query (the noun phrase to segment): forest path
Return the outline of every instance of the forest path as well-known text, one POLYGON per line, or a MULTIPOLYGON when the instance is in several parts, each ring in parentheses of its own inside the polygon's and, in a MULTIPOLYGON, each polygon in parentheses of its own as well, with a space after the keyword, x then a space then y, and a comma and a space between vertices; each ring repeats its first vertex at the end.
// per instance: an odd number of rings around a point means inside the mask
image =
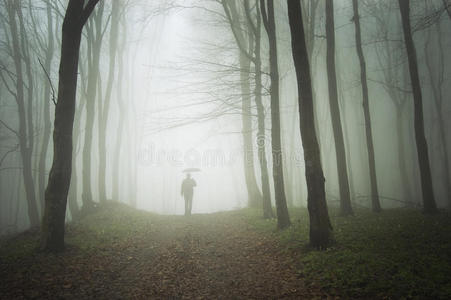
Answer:
POLYGON ((293 257, 280 247, 277 237, 256 231, 247 224, 244 216, 237 213, 230 212, 207 215, 194 215, 190 217, 168 217, 160 216, 154 219, 150 225, 150 233, 140 232, 131 240, 129 251, 124 257, 128 262, 118 275, 118 280, 126 279, 131 297, 144 295, 161 298, 213 299, 222 298, 234 299, 241 298, 310 298, 312 294, 307 294, 302 280, 298 278, 293 257))
POLYGON ((53 299, 203 299, 311 299, 323 295, 318 289, 312 286, 306 286, 296 270, 298 255, 282 246, 278 236, 267 231, 260 230, 249 224, 250 217, 244 211, 237 211, 198 215, 188 217, 158 215, 117 205, 110 205, 104 209, 68 226, 66 232, 67 250, 59 254, 47 254, 34 251, 40 233, 33 231, 22 234, 4 244, 5 248, 0 247, 0 299, 53 299))

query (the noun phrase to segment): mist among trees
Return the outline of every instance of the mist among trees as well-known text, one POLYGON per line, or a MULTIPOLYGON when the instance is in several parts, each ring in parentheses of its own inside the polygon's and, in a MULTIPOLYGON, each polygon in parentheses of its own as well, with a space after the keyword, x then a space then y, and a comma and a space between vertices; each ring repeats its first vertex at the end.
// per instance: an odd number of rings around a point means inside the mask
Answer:
POLYGON ((0 284, 0 298, 301 298, 328 297, 363 298, 450 298, 451 250, 451 161, 451 84, 451 0, 395 0, 159 0, 0 0, 0 273, 5 280, 0 284))

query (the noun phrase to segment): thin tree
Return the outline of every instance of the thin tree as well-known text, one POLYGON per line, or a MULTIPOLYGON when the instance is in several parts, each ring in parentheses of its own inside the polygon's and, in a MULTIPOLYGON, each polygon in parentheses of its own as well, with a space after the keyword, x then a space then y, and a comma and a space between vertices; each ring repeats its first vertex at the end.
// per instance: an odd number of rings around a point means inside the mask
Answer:
MULTIPOLYGON (((38 226, 39 222, 38 206, 36 202, 35 186, 32 171, 32 157, 34 141, 34 134, 32 109, 33 89, 33 79, 31 74, 31 70, 27 39, 21 9, 21 1, 4 0, 7 13, 7 20, 10 32, 5 34, 10 36, 11 41, 11 54, 15 69, 14 83, 15 85, 15 91, 7 84, 7 89, 14 98, 18 107, 19 126, 18 131, 11 128, 2 121, 2 125, 6 127, 18 137, 20 151, 22 162, 22 171, 28 207, 28 215, 31 227, 38 226), (25 81, 25 76, 23 68, 24 62, 28 81, 25 81)), ((6 81, 2 74, 2 79, 6 86, 6 81)))
POLYGON ((398 0, 401 15, 404 37, 409 67, 410 77, 412 86, 414 102, 414 119, 415 135, 420 173, 424 210, 425 213, 432 213, 436 212, 436 204, 434 196, 430 166, 429 161, 428 148, 424 130, 424 126, 422 94, 418 71, 418 67, 415 47, 412 36, 410 21, 410 5, 409 0, 398 0))
POLYGON ((446 136, 446 110, 443 106, 443 87, 445 80, 445 67, 444 50, 442 38, 441 22, 436 22, 435 26, 437 34, 438 45, 437 49, 438 51, 437 60, 437 69, 434 68, 432 60, 434 56, 431 50, 432 43, 430 41, 432 33, 430 27, 427 31, 427 39, 425 43, 425 61, 429 77, 430 84, 433 96, 435 109, 437 114, 439 136, 442 148, 443 170, 443 181, 446 188, 446 197, 448 200, 448 207, 451 208, 451 175, 449 165, 449 151, 448 142, 446 136))
POLYGON ((334 137, 338 179, 340 195, 340 207, 342 215, 352 215, 353 213, 350 197, 349 182, 348 177, 346 156, 340 112, 337 88, 337 80, 335 62, 335 38, 334 11, 333 0, 326 0, 326 29, 327 51, 327 68, 328 86, 330 111, 334 137))
POLYGON ((225 13, 226 18, 231 28, 234 38, 239 50, 240 78, 240 83, 242 103, 242 132, 244 156, 243 157, 245 178, 248 195, 248 205, 251 207, 257 207, 262 201, 262 195, 258 187, 255 174, 254 161, 254 154, 252 140, 252 114, 251 110, 250 69, 251 61, 256 60, 252 55, 252 49, 254 46, 253 33, 249 30, 246 35, 241 25, 240 18, 235 1, 226 1, 222 0, 221 3, 225 13))
MULTIPOLYGON (((44 124, 43 133, 39 158, 38 186, 39 198, 41 206, 41 211, 43 211, 45 203, 46 173, 46 167, 48 159, 48 150, 51 132, 50 107, 53 95, 50 79, 50 78, 44 77, 44 93, 43 120, 44 124)), ((41 46, 45 53, 45 57, 43 67, 48 74, 51 74, 51 67, 55 49, 54 44, 53 15, 51 3, 47 2, 46 6, 47 24, 47 37, 46 44, 41 46)), ((37 31, 33 16, 31 16, 33 22, 33 26, 36 32, 37 31)))
POLYGON ((367 147, 367 152, 369 168, 369 172, 371 191, 371 200, 373 212, 380 212, 381 208, 379 199, 376 170, 375 157, 373 142, 371 118, 369 103, 369 97, 366 70, 366 64, 362 46, 360 19, 358 5, 358 0, 352 0, 354 17, 353 18, 355 25, 355 34, 357 55, 358 55, 360 66, 360 76, 362 88, 363 108, 365 123, 365 128, 367 147))
POLYGON ((271 85, 270 89, 271 107, 271 129, 273 168, 273 175, 278 226, 279 229, 283 229, 287 227, 291 224, 288 212, 284 187, 283 166, 283 161, 281 145, 279 97, 279 75, 278 68, 277 47, 276 30, 274 12, 274 0, 267 0, 267 10, 265 9, 265 0, 260 0, 262 17, 263 23, 268 36, 269 44, 269 55, 270 71, 271 85))
MULTIPOLYGON (((401 190, 403 191, 403 197, 405 201, 413 201, 413 194, 416 194, 413 188, 412 181, 416 181, 415 173, 411 174, 413 178, 409 179, 409 172, 407 166, 407 161, 411 161, 407 145, 406 141, 412 137, 406 135, 410 130, 404 130, 404 116, 407 112, 410 92, 407 87, 408 76, 407 63, 400 64, 400 58, 405 56, 402 48, 389 37, 389 33, 393 26, 389 23, 390 16, 387 16, 387 10, 392 8, 386 4, 392 5, 391 1, 388 3, 377 3, 377 5, 365 6, 376 22, 376 27, 378 40, 383 41, 382 43, 378 43, 375 48, 378 64, 382 74, 382 81, 373 81, 381 85, 388 95, 394 105, 396 116, 396 138, 397 146, 398 166, 401 190)), ((400 16, 397 16, 396 21, 395 28, 401 28, 400 16)))
MULTIPOLYGON (((102 23, 104 11, 104 1, 99 3, 99 8, 90 20, 87 26, 88 58, 88 79, 87 88, 86 119, 84 136, 82 168, 83 180, 83 185, 82 198, 83 204, 82 211, 89 211, 95 205, 92 197, 92 183, 91 179, 92 173, 92 151, 93 131, 95 115, 95 102, 101 100, 101 98, 97 96, 97 91, 100 73, 100 54, 103 36, 104 32, 102 27, 102 23)), ((99 199, 101 202, 107 199, 99 199)))
POLYGON ((332 228, 328 213, 325 191, 325 181, 321 164, 319 146, 316 134, 315 128, 312 85, 308 55, 305 39, 301 6, 298 0, 288 0, 288 9, 289 23, 291 31, 292 53, 296 72, 298 89, 298 104, 300 120, 300 128, 303 150, 304 148, 305 173, 308 191, 308 199, 307 197, 310 224, 309 235, 311 246, 318 248, 324 248, 328 246, 332 239, 332 228))
MULTIPOLYGON (((107 151, 106 143, 107 137, 106 129, 107 129, 113 85, 115 76, 117 55, 117 48, 119 32, 120 14, 122 7, 121 1, 113 1, 111 8, 111 15, 109 43, 109 67, 106 90, 106 93, 102 108, 99 112, 99 145, 98 149, 99 157, 99 196, 101 200, 107 198, 106 193, 106 183, 107 151)), ((114 161, 115 165, 119 161, 114 161)), ((99 99, 100 102, 103 99, 99 99)))
POLYGON ((59 71, 59 81, 57 102, 55 110, 54 133, 53 131, 54 153, 52 167, 49 175, 48 184, 45 195, 45 209, 42 222, 41 237, 41 248, 47 251, 60 251, 64 249, 65 216, 66 214, 67 196, 69 188, 71 176, 72 154, 72 138, 77 82, 77 74, 79 55, 81 36, 83 27, 99 0, 89 0, 85 6, 84 1, 74 0, 70 0, 68 4, 62 28, 62 36, 61 55, 59 71))
POLYGON ((261 15, 259 1, 255 0, 255 7, 256 12, 255 17, 255 24, 251 14, 251 12, 248 1, 244 1, 244 5, 246 17, 250 30, 255 38, 254 37, 255 42, 253 58, 255 73, 254 79, 255 83, 254 92, 254 100, 256 105, 257 115, 257 137, 258 157, 260 165, 262 187, 263 205, 263 218, 274 218, 274 213, 272 209, 270 192, 269 179, 268 164, 266 156, 266 140, 265 109, 262 98, 263 83, 262 82, 262 71, 261 48, 261 15))
MULTIPOLYGON (((114 160, 112 175, 112 199, 116 201, 120 200, 119 192, 120 174, 121 176, 120 167, 120 159, 122 140, 124 135, 125 119, 124 113, 120 113, 118 123, 116 139, 113 156, 114 157, 113 162, 114 160)), ((119 21, 123 30, 119 33, 122 40, 118 43, 118 50, 117 56, 118 62, 118 73, 117 82, 123 82, 124 74, 124 56, 126 41, 126 23, 124 19, 124 15, 122 15, 119 21)), ((123 84, 117 84, 116 89, 116 96, 118 107, 120 112, 126 112, 127 108, 124 102, 123 95, 123 84)), ((133 201, 132 199, 129 200, 133 201)))

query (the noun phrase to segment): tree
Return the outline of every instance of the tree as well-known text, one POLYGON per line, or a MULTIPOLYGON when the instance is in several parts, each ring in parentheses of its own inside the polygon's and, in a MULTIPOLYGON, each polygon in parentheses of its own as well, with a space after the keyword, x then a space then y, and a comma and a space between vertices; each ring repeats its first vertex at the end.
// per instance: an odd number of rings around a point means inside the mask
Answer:
POLYGON ((250 29, 245 36, 244 31, 240 26, 240 18, 235 1, 221 1, 221 2, 228 22, 232 31, 239 50, 240 76, 240 81, 242 104, 242 130, 244 154, 243 158, 245 178, 248 195, 248 205, 251 207, 257 207, 261 202, 263 198, 257 184, 254 165, 254 154, 252 140, 252 113, 251 108, 250 71, 251 60, 256 60, 252 55, 252 50, 254 46, 253 32, 250 29))
POLYGON ((438 45, 437 49, 439 54, 435 56, 431 50, 432 43, 430 41, 432 33, 430 27, 427 32, 427 39, 424 46, 425 48, 425 61, 427 69, 434 102, 434 106, 437 114, 439 134, 439 136, 442 148, 443 170, 443 180, 446 187, 446 197, 448 200, 448 205, 451 209, 451 175, 449 165, 449 151, 448 142, 446 136, 446 110, 444 109, 443 92, 445 65, 444 50, 442 38, 441 22, 436 22, 435 26, 437 34, 438 45), (437 56, 437 69, 434 69, 433 58, 437 56), (434 70, 438 70, 435 73, 434 70))
MULTIPOLYGON (((123 113, 120 113, 119 116, 117 132, 116 141, 114 149, 114 160, 112 175, 112 199, 119 202, 119 193, 120 163, 120 159, 122 140, 124 133, 125 117, 123 113)), ((123 82, 124 74, 124 61, 123 56, 125 49, 126 26, 124 20, 124 16, 122 16, 120 22, 123 29, 120 35, 122 39, 119 44, 118 51, 118 79, 117 77, 118 82, 123 82)), ((116 86, 116 94, 117 102, 120 112, 125 112, 127 108, 124 102, 123 95, 123 88, 121 83, 116 86)))
MULTIPOLYGON (((107 198, 106 193, 106 167, 107 151, 106 143, 108 118, 113 86, 115 75, 115 71, 117 56, 117 49, 119 30, 120 16, 120 12, 122 8, 122 4, 118 1, 113 1, 111 9, 111 21, 109 43, 109 68, 107 82, 106 93, 102 109, 99 112, 99 146, 98 150, 99 156, 99 196, 101 200, 107 198)), ((103 99, 99 99, 100 102, 103 99)), ((118 161, 114 162, 118 164, 118 161)))
POLYGON ((271 85, 270 89, 271 103, 271 130, 273 166, 273 174, 277 215, 278 225, 279 230, 287 227, 291 224, 288 212, 284 187, 283 166, 283 161, 281 145, 280 124, 279 95, 279 74, 278 69, 277 46, 276 32, 274 12, 274 0, 267 0, 267 12, 266 9, 264 0, 260 0, 262 17, 263 23, 268 36, 269 44, 269 53, 270 71, 271 85))
POLYGON ((393 27, 401 29, 400 17, 396 15, 396 22, 394 26, 390 24, 390 14, 387 14, 387 10, 391 10, 391 2, 376 2, 369 6, 365 6, 369 11, 376 22, 377 38, 382 43, 377 43, 375 47, 378 66, 382 73, 382 81, 373 81, 381 85, 388 95, 394 105, 396 116, 396 136, 398 161, 398 167, 400 178, 400 184, 404 200, 412 203, 414 191, 412 181, 416 181, 416 173, 411 174, 412 179, 409 178, 409 172, 407 166, 407 161, 411 161, 406 140, 411 138, 407 133, 411 131, 404 129, 405 114, 408 114, 408 105, 410 92, 407 86, 408 71, 406 67, 406 63, 399 64, 400 60, 405 56, 404 52, 397 39, 393 39, 389 34, 393 27))
POLYGON ((261 42, 261 13, 258 0, 256 0, 255 5, 256 12, 255 17, 255 23, 254 23, 248 1, 244 1, 246 17, 249 27, 255 38, 255 42, 253 60, 255 68, 255 75, 254 79, 255 83, 254 94, 254 100, 256 105, 257 115, 257 138, 258 156, 260 167, 262 187, 263 207, 263 218, 274 218, 274 213, 272 209, 270 191, 268 165, 266 155, 266 141, 265 108, 262 99, 262 92, 263 88, 262 77, 261 42))
POLYGON ((340 113, 337 88, 337 80, 335 64, 335 38, 334 11, 333 0, 326 0, 326 28, 327 50, 327 70, 328 86, 330 111, 334 137, 337 168, 340 196, 340 207, 342 215, 352 215, 353 213, 350 197, 349 184, 347 168, 346 155, 343 136, 343 132, 340 113))
MULTIPOLYGON (((48 159, 48 150, 51 132, 50 108, 51 100, 54 96, 51 90, 52 86, 51 85, 50 78, 44 77, 44 95, 43 120, 44 124, 39 161, 38 186, 39 198, 42 212, 44 210, 45 200, 46 176, 46 167, 48 159)), ((51 66, 55 48, 54 45, 53 18, 52 7, 49 1, 46 4, 47 26, 47 38, 46 43, 41 45, 42 50, 45 52, 45 58, 43 66, 44 70, 47 74, 51 74, 51 66)), ((32 15, 31 17, 36 36, 38 36, 38 33, 36 29, 37 25, 32 15)))
MULTIPOLYGON (((258 0, 255 3, 256 14, 255 19, 255 24, 252 16, 248 1, 244 1, 244 9, 246 17, 247 31, 247 37, 249 44, 245 42, 245 39, 241 28, 237 28, 238 18, 237 8, 232 1, 221 1, 226 17, 230 24, 236 43, 240 50, 240 63, 244 63, 246 66, 240 66, 241 69, 248 68, 248 75, 250 72, 250 66, 247 65, 246 59, 251 61, 255 67, 255 74, 254 79, 255 83, 254 94, 254 100, 256 105, 257 115, 257 143, 258 159, 260 168, 262 191, 262 196, 263 218, 272 218, 274 215, 271 204, 270 188, 268 166, 266 155, 265 116, 265 110, 262 99, 262 91, 263 87, 262 80, 261 41, 261 18, 258 0)), ((249 109, 250 103, 246 103, 247 100, 243 99, 243 103, 245 109, 249 109)), ((244 159, 251 161, 250 157, 244 159)), ((243 125, 243 132, 245 127, 243 125)), ((244 94, 247 92, 241 92, 244 94)))
POLYGON ((332 228, 328 213, 325 192, 325 181, 321 164, 320 155, 320 151, 315 129, 312 85, 310 73, 310 68, 303 24, 302 11, 299 1, 295 0, 287 0, 288 4, 288 9, 289 23, 291 31, 292 53, 296 72, 298 91, 298 104, 300 119, 300 128, 303 150, 304 148, 305 173, 308 192, 308 199, 307 197, 310 225, 309 235, 311 245, 318 248, 324 248, 328 246, 332 238, 332 228))
POLYGON ((59 81, 57 102, 55 110, 54 133, 53 131, 54 153, 52 167, 50 171, 47 188, 45 194, 45 209, 42 222, 41 237, 41 248, 47 251, 60 251, 64 249, 65 216, 66 214, 67 196, 69 188, 71 176, 72 154, 72 138, 77 82, 77 74, 81 36, 83 27, 99 0, 89 0, 85 6, 84 1, 74 0, 70 0, 67 7, 62 28, 62 37, 61 54, 59 72, 59 81))
MULTIPOLYGON (((82 198, 83 204, 82 211, 88 211, 92 209, 94 205, 92 194, 92 184, 91 180, 92 170, 92 149, 93 131, 95 115, 95 102, 101 100, 101 97, 96 97, 97 93, 100 73, 100 53, 104 31, 102 29, 102 24, 104 9, 104 1, 102 1, 94 16, 89 20, 89 24, 87 25, 88 59, 88 77, 87 88, 86 119, 84 135, 83 156, 82 172, 83 176, 83 185, 82 198)), ((101 202, 107 199, 100 199, 101 202)))
POLYGON ((19 125, 18 132, 3 122, 1 124, 7 128, 16 135, 19 141, 19 145, 22 162, 22 171, 28 207, 28 215, 31 227, 39 226, 39 217, 36 199, 35 186, 32 171, 32 158, 34 143, 33 110, 33 90, 34 84, 31 69, 30 53, 28 47, 28 40, 25 29, 22 13, 21 1, 6 0, 5 3, 7 14, 7 21, 10 32, 5 34, 10 36, 10 50, 15 69, 15 73, 8 72, 9 77, 15 84, 14 90, 7 82, 2 72, 2 81, 6 85, 7 89, 14 98, 18 109, 19 125), (26 77, 23 69, 24 64, 26 77))
POLYGON ((412 37, 410 21, 410 5, 409 0, 398 0, 401 15, 404 37, 409 67, 410 77, 412 86, 414 102, 414 119, 415 135, 420 173, 424 210, 425 213, 434 213, 436 210, 436 206, 432 182, 427 143, 424 131, 424 127, 422 95, 421 87, 419 78, 418 69, 415 46, 412 37))
POLYGON ((379 198, 377 180, 374 150, 372 132, 371 117, 369 105, 369 97, 366 70, 366 64, 362 46, 360 19, 358 5, 358 0, 352 0, 354 14, 353 18, 355 25, 355 29, 356 49, 360 65, 360 73, 362 89, 363 107, 365 123, 365 128, 368 160, 371 189, 371 200, 373 212, 380 212, 381 208, 379 198))

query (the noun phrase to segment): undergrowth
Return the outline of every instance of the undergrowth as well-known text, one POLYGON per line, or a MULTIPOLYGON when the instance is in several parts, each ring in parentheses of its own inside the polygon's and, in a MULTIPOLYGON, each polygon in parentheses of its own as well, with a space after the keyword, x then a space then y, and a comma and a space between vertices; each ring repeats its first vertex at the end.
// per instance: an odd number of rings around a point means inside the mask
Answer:
POLYGON ((451 213, 443 212, 436 215, 424 215, 420 211, 407 209, 392 209, 375 214, 367 210, 357 210, 354 217, 340 217, 337 211, 331 211, 331 220, 336 244, 324 251, 311 250, 308 246, 308 214, 306 209, 291 210, 292 226, 286 230, 278 232, 274 230, 276 226, 276 220, 262 220, 255 211, 246 211, 251 225, 260 230, 277 234, 288 250, 297 252, 299 259, 299 276, 311 284, 318 284, 326 293, 356 298, 390 298, 451 299, 451 213))

